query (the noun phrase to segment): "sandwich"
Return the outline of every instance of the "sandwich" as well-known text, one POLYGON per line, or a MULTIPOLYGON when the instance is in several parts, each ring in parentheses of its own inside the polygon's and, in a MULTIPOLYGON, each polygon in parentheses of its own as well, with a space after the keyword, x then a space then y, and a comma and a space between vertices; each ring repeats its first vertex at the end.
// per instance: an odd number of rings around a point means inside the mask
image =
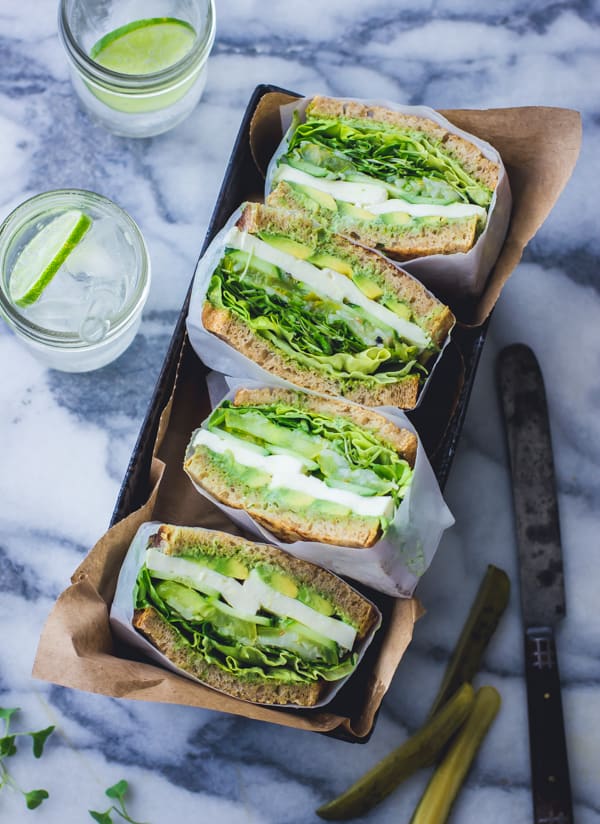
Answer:
POLYGON ((385 534, 410 486, 416 457, 417 439, 412 432, 398 427, 373 410, 338 400, 280 388, 242 389, 237 391, 233 400, 224 400, 193 434, 186 453, 184 468, 193 482, 226 506, 245 511, 280 540, 289 542, 306 540, 353 548, 368 548, 385 534))
POLYGON ((366 246, 381 250, 389 257, 401 261, 428 255, 469 252, 485 226, 499 174, 499 165, 486 157, 477 146, 429 118, 401 113, 381 107, 317 96, 307 106, 305 123, 296 118, 291 127, 286 151, 278 158, 267 203, 309 214, 334 231, 350 236, 366 246))
POLYGON ((206 685, 243 700, 269 704, 291 704, 309 707, 321 702, 333 683, 349 675, 356 667, 360 651, 379 624, 380 616, 375 607, 342 579, 310 563, 295 558, 276 548, 214 530, 161 525, 149 541, 135 586, 133 626, 172 663, 206 685))
POLYGON ((419 391, 455 320, 450 310, 433 296, 419 282, 376 253, 321 228, 311 218, 250 202, 225 238, 224 249, 210 279, 202 312, 202 326, 264 369, 300 387, 327 394, 338 395, 369 406, 390 405, 408 409, 415 407, 419 391))

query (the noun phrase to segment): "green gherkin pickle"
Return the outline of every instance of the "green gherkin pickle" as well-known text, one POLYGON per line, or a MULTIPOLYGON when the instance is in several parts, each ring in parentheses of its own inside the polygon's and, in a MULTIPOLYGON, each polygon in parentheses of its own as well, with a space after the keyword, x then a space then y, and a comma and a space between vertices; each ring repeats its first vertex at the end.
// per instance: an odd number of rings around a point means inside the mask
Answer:
POLYGON ((419 769, 434 764, 442 755, 449 741, 456 735, 412 819, 410 824, 443 824, 478 748, 499 709, 501 697, 493 687, 482 687, 475 698, 470 682, 478 671, 484 651, 507 605, 510 592, 510 582, 505 572, 493 565, 489 565, 448 665, 441 685, 425 725, 403 744, 388 755, 339 797, 319 808, 316 812, 322 819, 345 820, 363 815, 386 797, 403 781, 419 769))
POLYGON ((483 654, 508 603, 510 592, 510 582, 508 576, 502 569, 489 565, 449 662, 438 693, 433 703, 429 716, 433 716, 462 683, 472 681, 479 668, 483 654))
POLYGON ((470 684, 465 683, 435 716, 399 747, 388 755, 340 796, 317 809, 317 814, 322 818, 328 820, 345 820, 363 815, 386 797, 403 781, 419 769, 433 764, 451 737, 465 721, 473 706, 474 692, 470 684))
POLYGON ((490 686, 484 686, 477 691, 472 710, 465 724, 456 737, 448 752, 432 777, 409 824, 442 824, 446 822, 452 806, 480 746, 490 726, 498 713, 501 702, 500 696, 496 689, 490 686))

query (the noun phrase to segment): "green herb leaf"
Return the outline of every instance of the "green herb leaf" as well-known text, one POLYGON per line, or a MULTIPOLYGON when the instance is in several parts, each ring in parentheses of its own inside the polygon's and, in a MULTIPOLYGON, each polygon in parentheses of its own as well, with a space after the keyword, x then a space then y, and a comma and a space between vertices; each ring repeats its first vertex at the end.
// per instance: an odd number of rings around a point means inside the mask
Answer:
POLYGON ((43 801, 49 797, 48 792, 44 789, 37 789, 27 792, 25 792, 24 795, 26 803, 28 809, 34 809, 40 806, 43 801))
POLYGON ((122 802, 126 793, 128 789, 128 782, 125 780, 121 780, 107 789, 106 788, 105 794, 110 798, 118 799, 122 802))
POLYGON ((109 811, 113 809, 112 806, 109 810, 103 813, 101 812, 89 810, 88 811, 91 817, 99 824, 113 824, 109 811))
POLYGON ((17 712, 18 712, 20 708, 4 708, 0 707, 0 718, 5 719, 3 720, 9 721, 12 716, 17 712))
POLYGON ((55 725, 53 725, 41 730, 29 733, 33 740, 33 753, 36 758, 41 758, 46 741, 55 729, 55 725))
POLYGON ((0 758, 9 757, 16 753, 17 749, 14 743, 15 739, 15 735, 9 735, 11 736, 6 736, 0 739, 0 758))

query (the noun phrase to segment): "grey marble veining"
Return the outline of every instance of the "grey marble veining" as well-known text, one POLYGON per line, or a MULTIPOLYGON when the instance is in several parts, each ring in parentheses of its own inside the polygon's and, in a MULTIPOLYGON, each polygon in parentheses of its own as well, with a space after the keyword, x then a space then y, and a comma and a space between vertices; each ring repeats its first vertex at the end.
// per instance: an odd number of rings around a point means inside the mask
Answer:
MULTIPOLYGON (((340 0, 315 3, 218 2, 218 30, 204 98, 189 119, 167 135, 138 141, 114 137, 89 121, 72 92, 57 34, 54 2, 0 3, 0 219, 27 196, 64 185, 89 188, 114 199, 134 216, 149 243, 154 280, 140 333, 128 351, 109 367, 83 376, 47 371, 24 351, 4 325, 0 332, 0 706, 22 706, 22 724, 59 727, 39 763, 23 754, 14 759, 14 772, 24 786, 47 786, 51 798, 35 813, 8 789, 0 792, 0 821, 89 822, 88 809, 104 809, 103 789, 123 776, 130 782, 132 816, 153 823, 189 820, 286 824, 316 823, 315 807, 341 790, 395 746, 423 720, 486 564, 505 567, 514 583, 510 606, 486 656, 479 682, 496 685, 504 704, 452 814, 455 824, 525 824, 531 820, 526 708, 510 487, 493 375, 494 359, 501 346, 519 340, 535 348, 545 375, 552 420, 563 535, 568 612, 557 636, 577 824, 600 824, 600 573, 597 561, 600 489, 600 238, 597 203, 600 120, 596 76, 600 67, 598 2, 472 4, 459 0, 418 4, 340 0), (508 283, 495 310, 459 448, 445 494, 457 519, 417 591, 428 610, 397 672, 368 746, 355 746, 316 735, 184 707, 152 705, 97 696, 32 681, 30 672, 38 637, 50 607, 89 548, 104 531, 194 267, 243 110, 256 83, 268 82, 299 91, 386 98, 443 108, 548 105, 578 108, 585 120, 582 153, 573 178, 508 283)), ((404 785, 367 819, 374 822, 408 822, 428 776, 422 772, 404 785)))

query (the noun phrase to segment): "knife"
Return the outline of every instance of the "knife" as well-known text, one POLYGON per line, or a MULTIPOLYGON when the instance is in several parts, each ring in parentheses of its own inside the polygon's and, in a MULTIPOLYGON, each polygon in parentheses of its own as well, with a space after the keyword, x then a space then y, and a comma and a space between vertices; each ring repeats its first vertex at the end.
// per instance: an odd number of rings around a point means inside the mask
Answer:
POLYGON ((559 519, 549 420, 543 379, 535 354, 524 344, 514 344, 500 351, 497 363, 497 380, 504 417, 508 445, 520 570, 520 590, 525 639, 525 674, 527 690, 534 824, 573 824, 572 803, 554 629, 566 612, 559 519))

